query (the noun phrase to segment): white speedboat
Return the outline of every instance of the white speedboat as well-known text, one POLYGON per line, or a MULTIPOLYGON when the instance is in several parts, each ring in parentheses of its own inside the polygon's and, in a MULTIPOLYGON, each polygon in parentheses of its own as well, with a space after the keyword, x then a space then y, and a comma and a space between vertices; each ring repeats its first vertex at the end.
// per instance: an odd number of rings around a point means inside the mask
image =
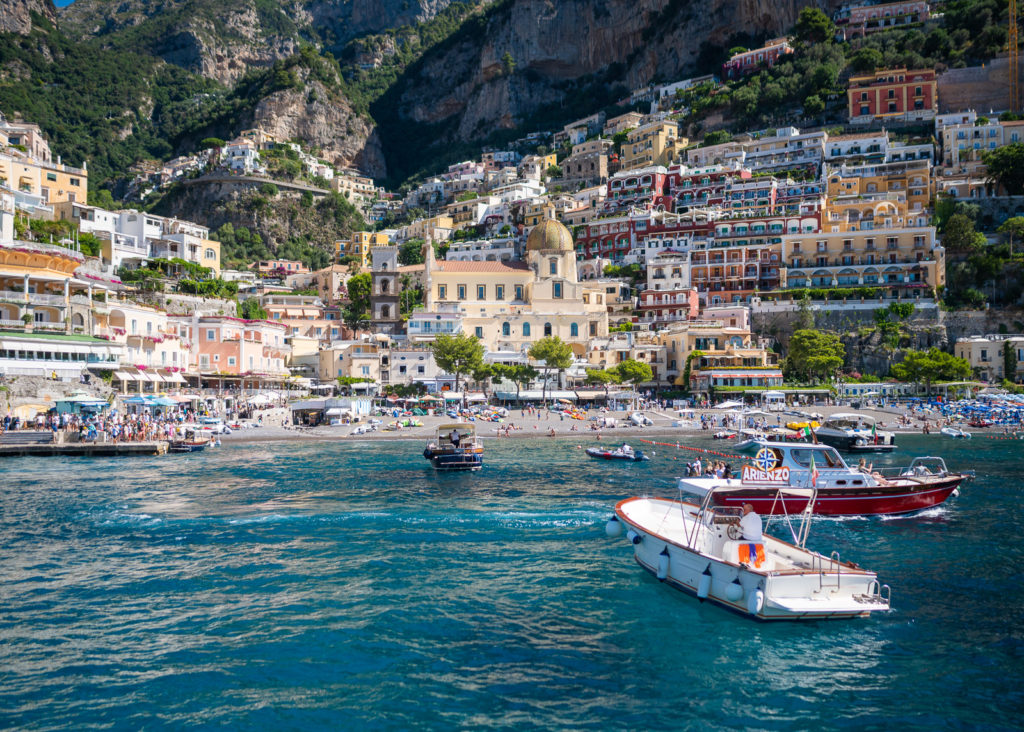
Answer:
POLYGON ((956 439, 971 439, 973 434, 963 429, 951 426, 947 426, 940 429, 940 433, 946 436, 956 439))
POLYGON ((827 557, 805 547, 816 490, 812 488, 776 488, 775 495, 799 495, 806 507, 801 515, 785 517, 793 538, 792 543, 764 535, 759 542, 744 539, 739 524, 742 509, 714 505, 713 494, 736 489, 721 487, 708 493, 699 505, 674 499, 635 497, 619 502, 607 529, 610 536, 620 532, 624 524, 627 537, 632 544, 636 561, 660 580, 687 593, 760 620, 803 620, 860 617, 890 608, 890 591, 888 585, 880 585, 875 573, 840 559, 837 551, 827 557))
POLYGON ((828 417, 814 432, 818 441, 846 452, 890 452, 895 449, 895 433, 888 431, 878 430, 875 419, 868 415, 853 413, 837 413, 828 417))

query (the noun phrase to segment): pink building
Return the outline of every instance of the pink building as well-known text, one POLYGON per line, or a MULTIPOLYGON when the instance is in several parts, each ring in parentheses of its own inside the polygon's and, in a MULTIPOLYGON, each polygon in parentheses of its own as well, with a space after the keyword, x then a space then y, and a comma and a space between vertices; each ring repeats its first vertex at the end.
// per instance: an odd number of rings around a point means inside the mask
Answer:
POLYGON ((699 311, 699 297, 696 289, 659 290, 647 289, 640 293, 637 309, 637 316, 633 322, 649 324, 652 330, 660 328, 670 323, 697 319, 699 311))
POLYGON ((734 79, 739 78, 755 71, 764 66, 771 67, 784 55, 793 53, 793 49, 785 38, 768 42, 765 46, 733 55, 722 67, 723 78, 734 79))
POLYGON ((222 377, 240 379, 242 387, 260 383, 280 382, 290 374, 286 364, 290 350, 285 341, 287 329, 283 324, 269 321, 243 319, 225 316, 205 316, 193 315, 169 316, 177 321, 182 340, 189 344, 190 370, 199 372, 202 377, 222 377))
POLYGON ((308 273, 310 270, 302 262, 289 260, 260 260, 248 266, 261 274, 269 274, 280 273, 288 275, 308 273))

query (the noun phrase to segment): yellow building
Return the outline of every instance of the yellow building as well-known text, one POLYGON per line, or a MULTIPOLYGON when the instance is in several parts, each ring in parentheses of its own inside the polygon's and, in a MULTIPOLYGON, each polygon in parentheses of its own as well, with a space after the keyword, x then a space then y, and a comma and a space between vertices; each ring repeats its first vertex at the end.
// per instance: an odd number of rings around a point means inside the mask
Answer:
POLYGON ((658 333, 658 342, 666 348, 667 375, 678 385, 684 385, 682 380, 687 362, 696 351, 700 353, 691 360, 690 387, 698 391, 705 391, 710 387, 748 386, 752 388, 782 385, 782 374, 777 365, 777 356, 757 344, 749 328, 742 325, 726 325, 724 320, 708 320, 674 323, 658 333))
POLYGON ((672 163, 677 152, 688 146, 688 138, 678 136, 678 125, 674 122, 664 121, 647 124, 627 132, 627 142, 622 146, 621 165, 622 170, 658 165, 667 166, 672 163))
POLYGON ((349 239, 336 241, 337 256, 339 260, 346 257, 355 257, 362 268, 366 268, 369 260, 369 252, 371 247, 378 246, 385 246, 390 243, 388 234, 381 232, 354 232, 349 239))
POLYGON ((536 201, 526 204, 523 209, 524 222, 526 229, 531 229, 543 221, 555 217, 556 209, 555 204, 547 199, 537 199, 536 201))
POLYGON ((417 220, 407 226, 402 232, 404 239, 422 239, 426 241, 446 241, 451 235, 455 227, 454 219, 447 215, 440 215, 417 220))
POLYGON ((319 351, 319 359, 318 378, 325 383, 340 377, 365 378, 371 381, 351 386, 354 391, 374 391, 381 378, 380 364, 382 352, 379 346, 375 343, 360 341, 340 342, 319 351))
POLYGON ((905 297, 929 296, 929 289, 946 286, 944 249, 939 245, 934 227, 909 227, 905 228, 878 228, 855 231, 783 235, 781 249, 780 288, 804 288, 880 287, 905 297))
POLYGON ((436 261, 431 248, 427 247, 425 273, 427 283, 425 312, 460 313, 462 331, 479 337, 491 351, 523 351, 545 336, 557 336, 571 344, 577 354, 583 354, 589 338, 606 336, 608 325, 604 288, 588 283, 580 283, 577 278, 576 257, 570 232, 561 223, 549 219, 534 228, 527 239, 527 262, 506 262, 436 261))
POLYGON ((823 230, 831 233, 873 229, 878 228, 902 228, 927 225, 929 217, 920 211, 917 216, 908 215, 906 197, 898 193, 881 193, 862 196, 844 196, 828 199, 823 214, 823 230))
POLYGON ((41 205, 46 206, 67 201, 74 202, 85 202, 87 198, 88 182, 88 171, 84 168, 77 168, 57 163, 47 162, 21 153, 15 150, 0 153, 0 186, 6 186, 19 193, 38 197, 41 205))
POLYGON ((897 193, 906 198, 909 214, 927 211, 931 205, 931 165, 929 160, 915 160, 898 162, 848 166, 844 165, 837 168, 829 168, 827 175, 827 195, 831 198, 841 196, 855 196, 879 193, 897 193))

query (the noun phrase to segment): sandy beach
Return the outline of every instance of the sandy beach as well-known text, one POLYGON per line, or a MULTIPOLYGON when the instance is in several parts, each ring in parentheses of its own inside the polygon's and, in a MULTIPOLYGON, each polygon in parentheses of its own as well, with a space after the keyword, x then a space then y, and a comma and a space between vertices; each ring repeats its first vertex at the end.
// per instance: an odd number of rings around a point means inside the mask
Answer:
MULTIPOLYGON (((480 437, 485 439, 508 439, 542 437, 571 437, 590 443, 599 441, 612 444, 621 440, 642 438, 711 436, 718 428, 703 430, 699 427, 701 414, 718 419, 729 413, 724 410, 697 410, 696 428, 689 426, 672 426, 681 420, 675 412, 662 410, 642 410, 654 424, 639 428, 626 420, 630 412, 588 411, 588 421, 560 418, 557 414, 541 411, 537 414, 524 416, 520 410, 511 410, 510 418, 502 423, 479 421, 475 423, 480 437), (589 417, 614 417, 618 423, 616 427, 592 431, 589 417), (508 438, 503 433, 507 425, 515 426, 508 438)), ((246 420, 247 427, 222 436, 224 442, 339 440, 425 440, 434 435, 438 426, 454 421, 446 416, 430 416, 416 417, 424 426, 384 431, 383 426, 395 421, 393 417, 375 417, 383 422, 376 431, 355 434, 360 425, 366 425, 366 420, 353 424, 307 428, 287 424, 288 410, 284 408, 263 411, 263 426, 256 427, 246 420)), ((877 420, 879 427, 894 431, 921 433, 923 422, 916 417, 912 428, 896 426, 896 418, 907 411, 887 408, 853 410, 845 406, 814 406, 804 410, 827 416, 839 412, 855 411, 872 416, 877 420)), ((779 414, 782 424, 802 419, 789 414, 779 414)), ((930 422, 933 434, 938 434, 934 418, 930 422)), ((768 420, 769 427, 776 424, 775 413, 768 420)))

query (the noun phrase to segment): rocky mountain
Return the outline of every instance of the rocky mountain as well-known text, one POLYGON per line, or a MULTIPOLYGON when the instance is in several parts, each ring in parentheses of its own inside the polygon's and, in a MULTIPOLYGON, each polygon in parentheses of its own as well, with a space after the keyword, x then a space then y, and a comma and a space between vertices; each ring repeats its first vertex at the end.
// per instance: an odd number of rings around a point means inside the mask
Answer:
MULTIPOLYGON (((655 80, 674 80, 696 71, 700 57, 709 47, 728 48, 737 39, 755 39, 782 33, 790 29, 807 0, 561 0, 507 0, 499 4, 469 33, 462 33, 427 54, 404 74, 373 110, 387 146, 408 138, 410 124, 438 133, 438 145, 478 139, 494 129, 512 129, 534 121, 546 123, 593 110, 616 99, 617 95, 655 80), (574 107, 574 98, 583 102, 574 107)), ((831 0, 825 6, 839 5, 831 0)))
POLYGON ((22 35, 28 34, 32 27, 32 12, 37 13, 52 23, 56 22, 57 12, 52 0, 5 0, 0 7, 0 32, 16 33, 22 35))
POLYGON ((296 52, 300 43, 307 42, 323 48, 339 49, 352 39, 366 34, 425 21, 444 9, 452 0, 351 0, 343 3, 325 0, 103 0, 78 0, 60 11, 61 26, 80 39, 96 38, 112 46, 130 46, 137 50, 144 49, 168 62, 229 84, 254 67, 267 66, 296 52))

